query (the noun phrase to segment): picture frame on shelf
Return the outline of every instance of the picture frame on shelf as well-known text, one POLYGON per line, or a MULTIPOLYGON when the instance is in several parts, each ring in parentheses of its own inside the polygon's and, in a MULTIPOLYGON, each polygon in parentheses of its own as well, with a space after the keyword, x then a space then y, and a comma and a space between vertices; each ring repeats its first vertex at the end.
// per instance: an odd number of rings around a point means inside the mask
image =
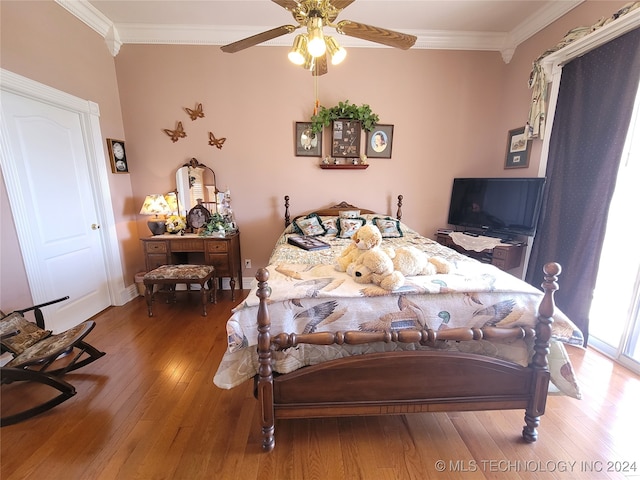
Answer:
POLYGON ((295 156, 322 157, 322 132, 314 133, 312 131, 312 124, 308 122, 296 122, 295 129, 295 156))
POLYGON ((525 168, 529 166, 529 162, 531 143, 526 137, 525 132, 525 127, 521 127, 515 129, 509 130, 508 135, 506 156, 504 169, 525 168))
POLYGON ((334 120, 332 126, 332 149, 331 153, 334 158, 358 158, 360 155, 360 143, 362 126, 360 121, 344 119, 334 120))
POLYGON ((389 124, 376 124, 373 130, 367 133, 366 146, 366 155, 370 158, 391 158, 392 152, 393 134, 394 126, 389 124))
POLYGON ((112 169, 112 173, 121 174, 129 173, 124 141, 116 139, 107 138, 106 140, 112 169))

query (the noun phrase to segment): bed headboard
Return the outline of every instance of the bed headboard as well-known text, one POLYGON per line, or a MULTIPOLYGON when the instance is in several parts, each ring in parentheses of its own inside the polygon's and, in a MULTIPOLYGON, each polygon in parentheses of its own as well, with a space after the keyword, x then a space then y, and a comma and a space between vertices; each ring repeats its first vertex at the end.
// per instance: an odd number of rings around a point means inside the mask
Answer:
MULTIPOLYGON (((321 216, 338 216, 340 211, 345 210, 359 210, 363 214, 373 214, 378 212, 352 205, 344 201, 333 206, 312 210, 321 216)), ((285 222, 285 229, 291 222, 289 207, 289 195, 284 195, 285 214, 284 218, 285 222)), ((402 216, 402 205, 403 195, 398 195, 397 200, 397 204, 396 219, 401 220, 402 216)))

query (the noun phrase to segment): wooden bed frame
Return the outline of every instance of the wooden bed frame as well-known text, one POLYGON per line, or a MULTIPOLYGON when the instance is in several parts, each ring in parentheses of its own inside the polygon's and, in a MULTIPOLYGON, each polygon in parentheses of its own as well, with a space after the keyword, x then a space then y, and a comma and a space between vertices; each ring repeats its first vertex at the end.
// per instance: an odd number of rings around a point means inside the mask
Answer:
MULTIPOLYGON (((306 334, 285 333, 271 334, 267 303, 270 293, 267 270, 262 268, 257 271, 259 305, 257 314, 259 371, 256 380, 256 394, 261 406, 261 420, 264 451, 271 451, 275 445, 275 419, 284 419, 397 414, 428 412, 525 409, 523 435, 525 442, 537 441, 537 428, 545 409, 550 376, 547 359, 555 306, 553 296, 558 287, 557 277, 562 269, 556 262, 544 266, 543 298, 539 307, 536 328, 457 328, 439 331, 432 330, 389 332, 322 332, 306 334), (419 342, 423 345, 433 345, 443 341, 462 341, 486 339, 515 339, 534 336, 534 354, 528 367, 501 360, 478 355, 437 351, 400 351, 353 356, 303 368, 289 374, 273 375, 271 349, 284 349, 304 343, 317 345, 348 344, 354 345, 375 342, 419 342)), ((328 209, 316 210, 320 215, 336 215, 339 210, 359 208, 344 202, 328 209)), ((288 226, 288 199, 287 195, 285 222, 288 226)), ((400 216, 401 199, 399 195, 398 209, 400 216)), ((360 208, 362 213, 372 212, 360 208)))

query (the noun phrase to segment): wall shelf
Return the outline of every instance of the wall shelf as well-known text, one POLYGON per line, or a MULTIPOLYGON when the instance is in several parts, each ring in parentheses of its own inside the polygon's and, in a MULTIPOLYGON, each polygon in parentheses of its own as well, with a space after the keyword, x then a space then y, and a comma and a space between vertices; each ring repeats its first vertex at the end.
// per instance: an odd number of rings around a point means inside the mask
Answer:
POLYGON ((356 165, 340 164, 321 164, 319 165, 321 169, 364 169, 368 168, 369 164, 363 164, 365 165, 360 164, 356 165))

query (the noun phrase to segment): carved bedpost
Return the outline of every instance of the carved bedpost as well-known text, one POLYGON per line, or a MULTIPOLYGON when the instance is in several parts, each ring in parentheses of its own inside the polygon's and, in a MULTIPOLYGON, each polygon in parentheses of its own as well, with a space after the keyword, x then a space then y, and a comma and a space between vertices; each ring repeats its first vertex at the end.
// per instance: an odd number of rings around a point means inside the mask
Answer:
POLYGON ((397 200, 398 198, 397 207, 398 207, 397 210, 396 216, 397 220, 401 220, 402 218, 402 205, 403 195, 398 195, 397 200))
POLYGON ((544 296, 540 304, 538 312, 538 321, 535 328, 536 334, 534 345, 534 353, 530 366, 534 371, 534 383, 532 387, 535 393, 532 397, 525 413, 525 426, 522 433, 524 440, 530 443, 537 440, 537 428, 540 422, 540 417, 545 411, 550 376, 548 366, 549 343, 551 338, 551 328, 555 307, 554 294, 559 288, 557 278, 561 271, 561 266, 557 263, 546 263, 543 269, 545 275, 542 285, 544 296))
POLYGON ((274 423, 275 425, 273 402, 273 379, 271 361, 271 352, 270 319, 267 304, 267 300, 270 295, 270 289, 267 283, 269 276, 268 270, 264 268, 260 268, 255 275, 258 282, 258 287, 256 295, 260 298, 257 317, 258 321, 258 337, 257 341, 258 361, 259 365, 258 372, 258 398, 261 410, 261 418, 263 442, 262 449, 267 452, 272 451, 275 445, 274 430, 274 423))
POLYGON ((287 195, 284 196, 285 204, 285 228, 289 226, 290 222, 289 202, 289 196, 287 195))

